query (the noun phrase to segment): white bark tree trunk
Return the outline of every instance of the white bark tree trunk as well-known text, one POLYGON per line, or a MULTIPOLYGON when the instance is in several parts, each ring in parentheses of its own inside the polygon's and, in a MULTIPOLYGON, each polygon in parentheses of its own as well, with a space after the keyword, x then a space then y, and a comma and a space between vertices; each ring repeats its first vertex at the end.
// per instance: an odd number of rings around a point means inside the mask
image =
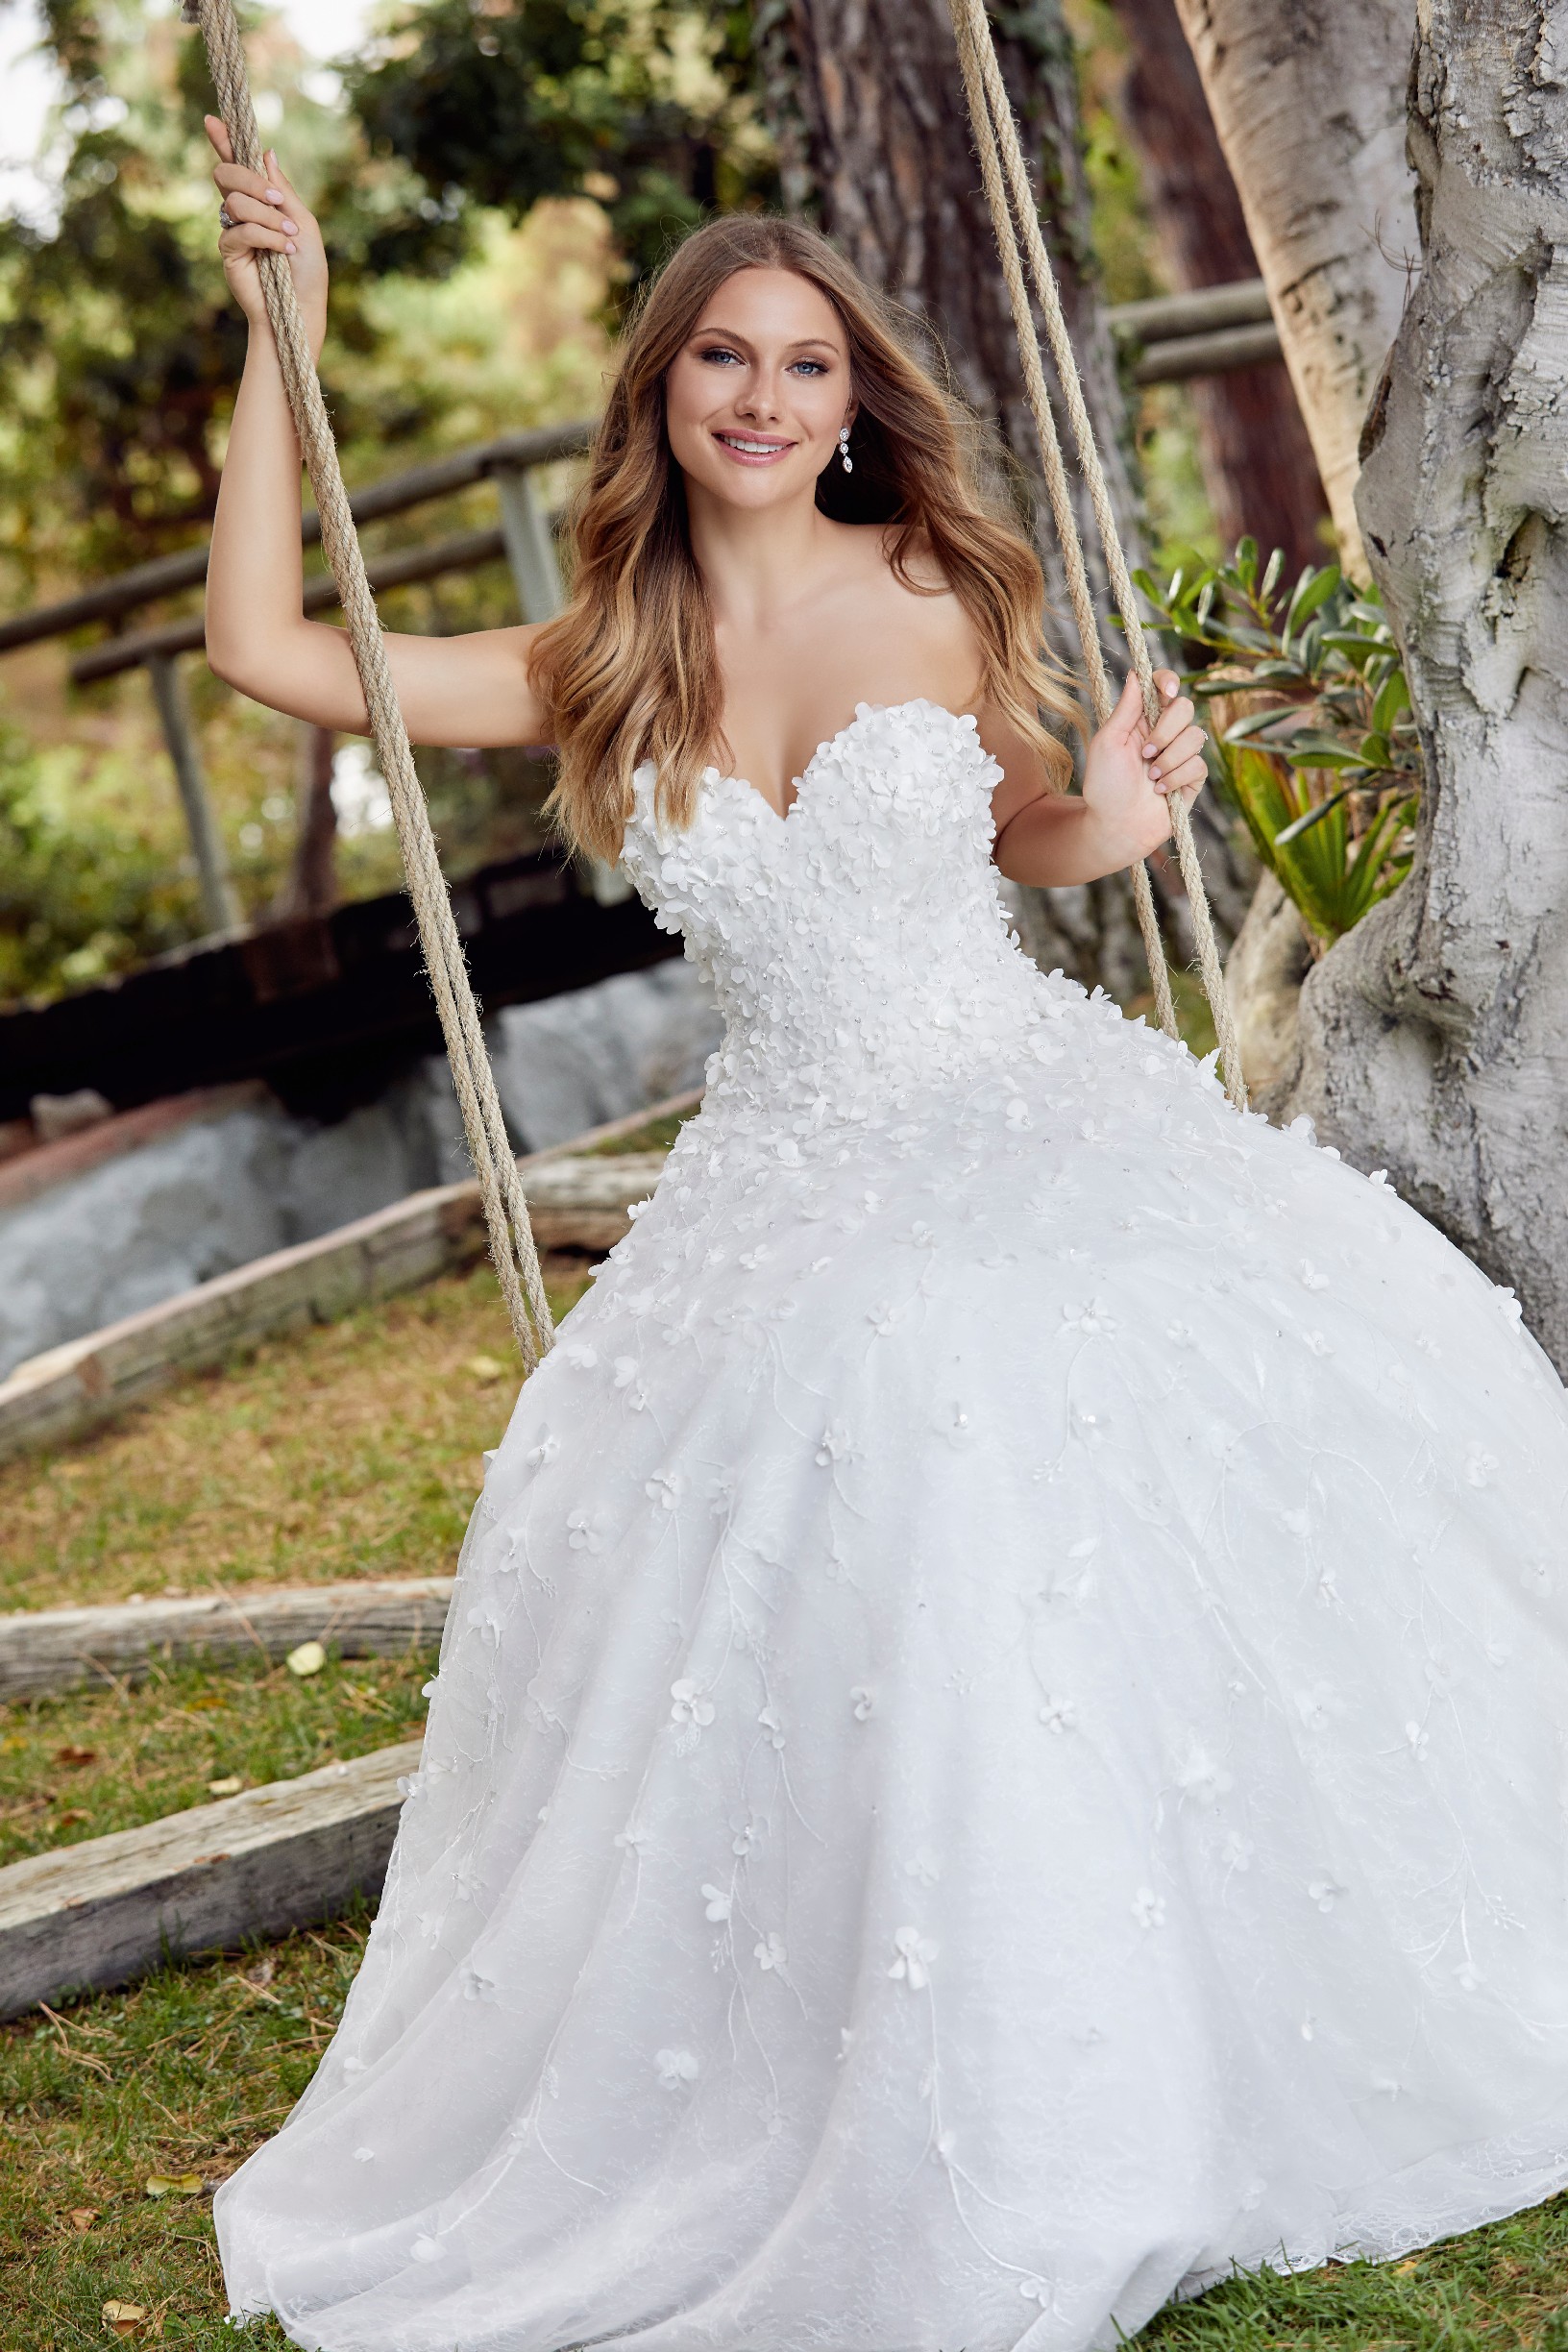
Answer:
POLYGON ((1404 649, 1428 772, 1416 865, 1406 884, 1323 959, 1301 992, 1299 1073, 1291 1100, 1358 1165, 1386 1164, 1397 1188, 1497 1278, 1512 1284, 1542 1344, 1568 1369, 1568 11, 1563 0, 1421 0, 1409 117, 1425 263, 1371 420, 1358 502, 1363 536, 1404 649))
POLYGON ((1353 497, 1361 426, 1398 324, 1417 237, 1405 151, 1408 81, 1415 0, 1176 0, 1199 67, 1219 139, 1236 181, 1347 569, 1365 577, 1353 497))

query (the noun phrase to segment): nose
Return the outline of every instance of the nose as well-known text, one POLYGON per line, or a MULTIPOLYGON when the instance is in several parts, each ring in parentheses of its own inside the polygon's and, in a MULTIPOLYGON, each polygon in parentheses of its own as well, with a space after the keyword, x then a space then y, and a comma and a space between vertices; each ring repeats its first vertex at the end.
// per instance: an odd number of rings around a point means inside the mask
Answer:
POLYGON ((777 423, 783 413, 779 371, 767 364, 757 361, 748 369, 747 379, 734 404, 738 414, 760 426, 777 423))

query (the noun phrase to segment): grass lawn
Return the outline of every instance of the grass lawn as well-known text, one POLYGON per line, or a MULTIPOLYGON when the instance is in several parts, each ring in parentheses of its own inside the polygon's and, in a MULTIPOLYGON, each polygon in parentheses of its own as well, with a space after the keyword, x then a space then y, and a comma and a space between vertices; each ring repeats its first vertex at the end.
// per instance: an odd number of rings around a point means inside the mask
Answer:
POLYGON ((330 1662, 315 1675, 303 1678, 259 1659, 232 1667, 159 1664, 148 1681, 133 1689, 117 1688, 0 1706, 0 1864, 148 1822, 244 1787, 287 1777, 418 1735, 427 1710, 421 1688, 431 1671, 434 1644, 399 1657, 330 1662))
MULTIPOLYGON (((516 1396, 521 1371, 493 1273, 483 1264, 327 1324, 266 1341, 247 1360, 188 1378, 115 1424, 53 1456, 20 1457, 0 1468, 0 1608, 18 1609, 119 1601, 260 1582, 299 1584, 364 1577, 449 1574, 481 1480, 483 1451, 498 1444, 516 1396)), ((587 1275, 557 1260, 551 1300, 557 1318, 582 1294, 587 1275)))

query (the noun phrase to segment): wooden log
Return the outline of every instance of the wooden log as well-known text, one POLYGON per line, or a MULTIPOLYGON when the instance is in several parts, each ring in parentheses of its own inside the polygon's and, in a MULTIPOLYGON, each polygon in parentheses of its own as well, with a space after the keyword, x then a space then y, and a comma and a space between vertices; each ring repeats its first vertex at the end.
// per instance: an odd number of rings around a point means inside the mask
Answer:
POLYGON ((217 1665, 252 1657, 279 1660, 306 1640, 315 1640, 346 1656, 393 1655, 439 1641, 453 1589, 452 1578, 434 1577, 291 1588, 241 1587, 191 1597, 110 1605, 72 1607, 0 1615, 0 1702, 23 1701, 94 1684, 110 1685, 145 1678, 155 1661, 201 1659, 217 1665))
MULTIPOLYGON (((478 1185, 469 1182, 422 1191, 317 1238, 275 1253, 21 1363, 0 1384, 0 1458, 70 1442, 186 1371, 225 1361, 267 1335, 338 1318, 356 1306, 414 1287, 479 1258, 486 1242, 478 1185)), ((662 1152, 592 1155, 566 1146, 520 1161, 541 1247, 602 1252, 628 1230, 628 1208, 650 1192, 663 1164, 662 1152)), ((577 1140, 606 1140, 698 1100, 694 1093, 654 1105, 577 1140)))
POLYGON ((380 1891, 402 1803, 399 1779, 417 1769, 422 1742, 415 1740, 167 1817, 153 1824, 37 1855, 0 1870, 0 2018, 16 2017, 41 2001, 55 2003, 77 1993, 125 1984, 158 1967, 164 1957, 234 1948, 251 1938, 276 1936, 334 1915, 358 1894, 373 1900, 380 1891))

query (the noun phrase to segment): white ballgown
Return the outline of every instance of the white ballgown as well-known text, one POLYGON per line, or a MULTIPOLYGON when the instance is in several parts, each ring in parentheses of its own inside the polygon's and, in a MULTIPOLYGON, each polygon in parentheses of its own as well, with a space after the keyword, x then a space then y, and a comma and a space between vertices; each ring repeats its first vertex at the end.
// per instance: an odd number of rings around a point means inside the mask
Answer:
POLYGON ((329 2352, 1085 2352, 1235 2267, 1393 2254, 1531 2204, 1568 2182, 1568 1420, 1563 1390, 1514 1305, 1382 1183, 1228 1105, 1208 1066, 1025 959, 1008 930, 990 856, 995 769, 969 721, 918 700, 861 710, 812 760, 787 821, 743 782, 709 772, 692 828, 661 837, 645 771, 625 855, 640 891, 717 985, 727 1035, 654 1196, 522 1394, 477 1507, 380 1914, 340 2029, 297 2112, 215 2200, 232 2303, 329 2352))

